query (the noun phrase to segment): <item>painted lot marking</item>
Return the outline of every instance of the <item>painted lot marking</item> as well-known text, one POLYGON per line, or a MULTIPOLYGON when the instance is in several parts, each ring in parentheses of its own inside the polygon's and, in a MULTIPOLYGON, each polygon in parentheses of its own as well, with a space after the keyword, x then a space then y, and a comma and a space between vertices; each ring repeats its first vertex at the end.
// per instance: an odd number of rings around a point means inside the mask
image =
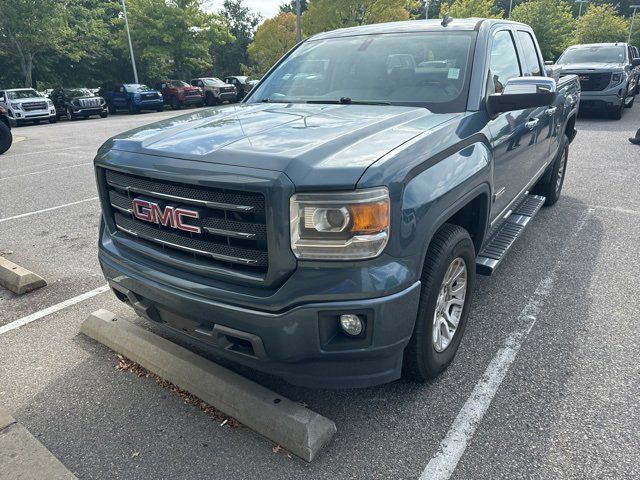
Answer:
POLYGON ((61 151, 70 150, 78 148, 80 148, 76 146, 72 146, 74 147, 68 147, 51 150, 38 151, 13 154, 6 155, 5 158, 12 158, 20 156, 32 155, 48 153, 53 153, 61 151))
POLYGON ((84 162, 86 163, 81 163, 62 167, 43 170, 22 174, 4 177, 0 177, 0 181, 23 177, 40 174, 43 173, 50 172, 67 169, 81 166, 92 165, 92 162, 84 162))
POLYGON ((0 327, 0 335, 21 327, 34 321, 59 311, 110 290, 108 285, 104 285, 97 288, 44 309, 12 322, 0 327))
MULTIPOLYGON (((431 459, 419 478, 421 480, 446 480, 450 478, 490 405, 498 389, 515 359, 517 354, 536 322, 545 300, 552 291, 555 279, 561 266, 564 255, 560 255, 560 259, 555 264, 551 272, 538 285, 533 295, 519 315, 516 322, 518 328, 511 332, 507 338, 503 347, 499 350, 491 361, 457 416, 445 437, 440 443, 439 451, 431 459)), ((594 208, 589 208, 579 219, 567 245, 571 244, 584 227, 594 208)))
POLYGON ((47 212, 67 207, 96 200, 99 198, 97 197, 90 198, 66 204, 35 211, 22 214, 10 217, 0 218, 0 223, 29 216, 47 212))

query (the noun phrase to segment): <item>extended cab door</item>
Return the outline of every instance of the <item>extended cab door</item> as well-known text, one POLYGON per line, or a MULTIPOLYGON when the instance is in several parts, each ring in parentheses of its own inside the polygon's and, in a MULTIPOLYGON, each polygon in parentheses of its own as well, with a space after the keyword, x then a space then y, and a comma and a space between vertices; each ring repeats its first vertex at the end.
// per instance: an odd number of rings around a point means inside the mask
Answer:
MULTIPOLYGON (((494 152, 494 194, 492 212, 492 221, 500 215, 504 215, 515 198, 525 190, 533 175, 532 171, 539 162, 540 154, 536 148, 539 131, 540 120, 535 116, 538 109, 523 109, 500 114, 489 122, 488 126, 491 133, 494 152)), ((518 51, 512 29, 506 26, 492 33, 489 48, 490 53, 487 94, 502 92, 507 81, 514 78, 523 76, 522 63, 518 51)))
POLYGON ((114 105, 119 108, 123 108, 127 107, 127 94, 124 85, 119 85, 114 89, 113 100, 114 105))
MULTIPOLYGON (((530 121, 538 123, 533 131, 535 136, 535 146, 532 154, 534 162, 531 166, 530 171, 530 178, 532 178, 545 169, 550 160, 552 145, 557 143, 557 137, 558 129, 554 128, 559 115, 557 106, 551 105, 535 109, 530 116, 530 121)), ((528 30, 518 29, 516 33, 520 48, 524 76, 545 76, 542 60, 532 34, 528 30)))

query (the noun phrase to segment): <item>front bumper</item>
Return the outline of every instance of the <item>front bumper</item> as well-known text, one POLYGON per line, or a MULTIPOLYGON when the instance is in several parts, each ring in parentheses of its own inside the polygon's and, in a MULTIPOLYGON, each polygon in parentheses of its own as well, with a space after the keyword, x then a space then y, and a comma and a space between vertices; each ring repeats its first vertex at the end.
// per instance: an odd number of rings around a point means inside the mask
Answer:
MULTIPOLYGON (((227 303, 223 295, 207 295, 202 285, 190 285, 188 279, 180 279, 182 289, 170 284, 162 272, 152 270, 142 259, 138 262, 114 244, 107 229, 102 227, 99 258, 104 274, 117 297, 131 305, 139 315, 164 325, 176 332, 195 340, 213 353, 260 371, 280 376, 291 383, 311 387, 342 388, 365 387, 389 382, 400 378, 404 348, 412 335, 420 294, 420 282, 415 282, 394 293, 380 296, 380 291, 371 291, 337 295, 338 300, 324 301, 317 299, 306 301, 299 296, 300 282, 296 280, 286 281, 272 297, 291 296, 292 306, 280 311, 270 311, 270 297, 255 298, 252 305, 227 303), (338 315, 342 313, 356 313, 366 318, 365 334, 360 337, 349 337, 338 329, 338 315), (256 308, 261 303, 265 309, 256 308), (297 299, 303 303, 294 304, 297 299)), ((353 266, 344 268, 344 276, 349 277, 359 272, 362 277, 369 274, 367 267, 359 268, 353 266)), ((321 269, 315 269, 313 276, 321 283, 323 276, 321 269)), ((380 268, 390 271, 397 267, 390 264, 380 268)))
POLYGON ((602 91, 582 91, 581 94, 580 107, 584 109, 598 109, 615 110, 619 108, 625 100, 626 87, 624 83, 619 85, 602 91))
POLYGON ((143 100, 138 103, 134 103, 135 107, 140 110, 155 110, 163 107, 164 105, 162 98, 151 100, 143 100))
POLYGON ((11 109, 9 110, 10 116, 16 121, 48 120, 50 118, 56 116, 56 111, 55 107, 50 108, 52 109, 27 111, 21 110, 15 110, 11 109))
POLYGON ((235 92, 224 92, 219 94, 219 100, 223 102, 226 101, 232 102, 237 100, 237 93, 235 92))
POLYGON ((200 96, 185 96, 179 101, 184 105, 192 105, 201 104, 205 101, 204 97, 200 96))
POLYGON ((105 103, 104 107, 82 108, 73 108, 72 111, 73 115, 80 116, 85 116, 100 115, 109 112, 105 103))

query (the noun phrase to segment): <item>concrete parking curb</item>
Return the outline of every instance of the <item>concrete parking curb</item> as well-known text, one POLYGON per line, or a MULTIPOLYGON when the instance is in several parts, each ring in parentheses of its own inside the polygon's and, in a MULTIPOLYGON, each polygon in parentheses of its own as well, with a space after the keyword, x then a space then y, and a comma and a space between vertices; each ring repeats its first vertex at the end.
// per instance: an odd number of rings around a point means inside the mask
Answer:
POLYGON ((15 480, 72 480, 77 478, 32 435, 6 412, 0 408, 0 480, 8 479, 15 480))
POLYGON ((153 333, 124 320, 118 320, 113 313, 106 310, 98 310, 89 316, 81 325, 81 332, 192 394, 310 463, 329 442, 337 431, 334 422, 245 378, 153 333))
POLYGON ((23 294, 42 287, 47 284, 43 278, 32 272, 11 262, 5 258, 0 256, 0 285, 19 295, 23 294))

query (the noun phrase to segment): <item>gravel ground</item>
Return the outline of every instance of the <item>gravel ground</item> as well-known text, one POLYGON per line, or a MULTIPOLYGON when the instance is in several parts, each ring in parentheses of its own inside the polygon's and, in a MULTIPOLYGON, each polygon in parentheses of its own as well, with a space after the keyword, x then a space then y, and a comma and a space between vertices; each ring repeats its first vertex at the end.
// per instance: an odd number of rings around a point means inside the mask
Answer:
MULTIPOLYGON (((294 400, 300 401, 337 422, 338 435, 322 456, 310 466, 248 430, 224 425, 152 380, 116 368, 119 360, 112 352, 77 333, 86 314, 103 307, 139 323, 131 312, 106 292, 0 336, 0 403, 81 479, 147 478, 278 479, 319 478, 417 478, 440 448, 440 444, 490 362, 512 332, 521 327, 523 308, 536 299, 536 289, 553 275, 553 289, 540 300, 538 317, 453 473, 453 478, 640 478, 640 363, 640 335, 636 324, 640 309, 637 273, 640 267, 640 149, 626 142, 640 125, 640 108, 627 110, 621 122, 582 117, 578 123, 579 134, 572 146, 563 196, 555 207, 541 211, 492 278, 480 277, 467 330, 454 364, 439 379, 422 386, 403 381, 358 391, 307 390, 252 371, 239 371, 294 400)), ((46 277, 49 286, 18 298, 0 289, 0 326, 105 284, 95 257, 99 214, 91 162, 98 145, 117 132, 179 114, 167 112, 16 128, 16 135, 26 137, 0 158, 0 250, 11 260, 46 277), (21 215, 63 205, 67 206, 26 216, 21 215)))

